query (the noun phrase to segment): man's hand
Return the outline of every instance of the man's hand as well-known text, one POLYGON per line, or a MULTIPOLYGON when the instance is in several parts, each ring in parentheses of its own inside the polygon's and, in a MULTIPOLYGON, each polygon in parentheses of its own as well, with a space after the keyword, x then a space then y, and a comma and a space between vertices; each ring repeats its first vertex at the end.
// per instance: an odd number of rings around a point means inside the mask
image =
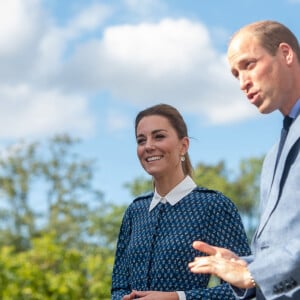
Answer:
POLYGON ((251 275, 247 268, 247 263, 243 260, 239 258, 236 254, 229 250, 224 248, 215 247, 201 241, 197 241, 193 243, 193 248, 207 254, 209 256, 196 257, 193 262, 189 263, 189 267, 191 272, 196 273, 207 274, 207 273, 215 275, 221 278, 225 281, 237 287, 242 288, 249 288, 253 287, 253 283, 251 280, 251 275))

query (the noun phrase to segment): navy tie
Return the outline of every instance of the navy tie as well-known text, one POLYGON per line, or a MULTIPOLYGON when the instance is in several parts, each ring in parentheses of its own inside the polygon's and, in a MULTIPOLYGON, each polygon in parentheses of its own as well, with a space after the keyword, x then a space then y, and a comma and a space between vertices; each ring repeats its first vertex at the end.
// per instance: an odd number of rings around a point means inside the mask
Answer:
POLYGON ((292 125, 293 120, 294 119, 288 116, 285 116, 283 122, 283 127, 281 131, 281 137, 278 149, 277 157, 276 162, 276 167, 278 162, 278 161, 280 157, 283 147, 284 144, 289 130, 291 123, 292 125))

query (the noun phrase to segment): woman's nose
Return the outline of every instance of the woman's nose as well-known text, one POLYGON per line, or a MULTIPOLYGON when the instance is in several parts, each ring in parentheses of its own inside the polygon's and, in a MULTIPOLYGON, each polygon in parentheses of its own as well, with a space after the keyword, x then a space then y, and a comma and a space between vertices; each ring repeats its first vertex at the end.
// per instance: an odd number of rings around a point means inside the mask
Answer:
POLYGON ((153 150, 155 147, 154 143, 152 143, 154 142, 150 140, 148 141, 147 141, 145 146, 146 150, 153 150))

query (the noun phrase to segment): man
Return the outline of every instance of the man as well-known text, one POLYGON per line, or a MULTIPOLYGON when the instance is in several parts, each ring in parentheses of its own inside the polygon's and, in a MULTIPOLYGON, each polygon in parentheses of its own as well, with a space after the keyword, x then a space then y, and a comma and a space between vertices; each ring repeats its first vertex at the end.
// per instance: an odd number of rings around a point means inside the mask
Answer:
POLYGON ((292 32, 282 24, 272 21, 261 21, 247 25, 234 34, 230 42, 227 53, 232 73, 239 81, 241 90, 245 93, 250 102, 256 106, 260 112, 265 114, 278 110, 286 117, 291 117, 292 121, 281 150, 278 143, 270 150, 264 161, 261 177, 261 201, 260 205, 261 213, 260 223, 253 238, 252 245, 253 256, 240 258, 227 249, 215 247, 200 241, 193 242, 194 248, 209 255, 195 258, 189 265, 191 271, 195 273, 210 273, 220 277, 231 284, 238 299, 252 299, 255 295, 257 300, 266 299, 300 299, 300 156, 299 152, 300 144, 300 50, 298 41, 292 32))

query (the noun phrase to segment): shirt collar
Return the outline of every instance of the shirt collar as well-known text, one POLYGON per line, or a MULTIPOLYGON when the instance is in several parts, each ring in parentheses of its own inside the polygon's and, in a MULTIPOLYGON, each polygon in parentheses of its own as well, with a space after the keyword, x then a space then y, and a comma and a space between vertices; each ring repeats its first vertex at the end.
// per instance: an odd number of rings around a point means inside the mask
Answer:
POLYGON ((290 117, 294 119, 296 118, 300 111, 300 99, 298 99, 298 100, 294 106, 293 107, 289 114, 290 117))
POLYGON ((149 209, 150 212, 159 202, 165 203, 167 202, 173 206, 177 203, 184 197, 192 191, 196 186, 195 182, 193 180, 190 176, 186 176, 183 180, 170 191, 166 196, 162 197, 158 194, 156 188, 149 209))

